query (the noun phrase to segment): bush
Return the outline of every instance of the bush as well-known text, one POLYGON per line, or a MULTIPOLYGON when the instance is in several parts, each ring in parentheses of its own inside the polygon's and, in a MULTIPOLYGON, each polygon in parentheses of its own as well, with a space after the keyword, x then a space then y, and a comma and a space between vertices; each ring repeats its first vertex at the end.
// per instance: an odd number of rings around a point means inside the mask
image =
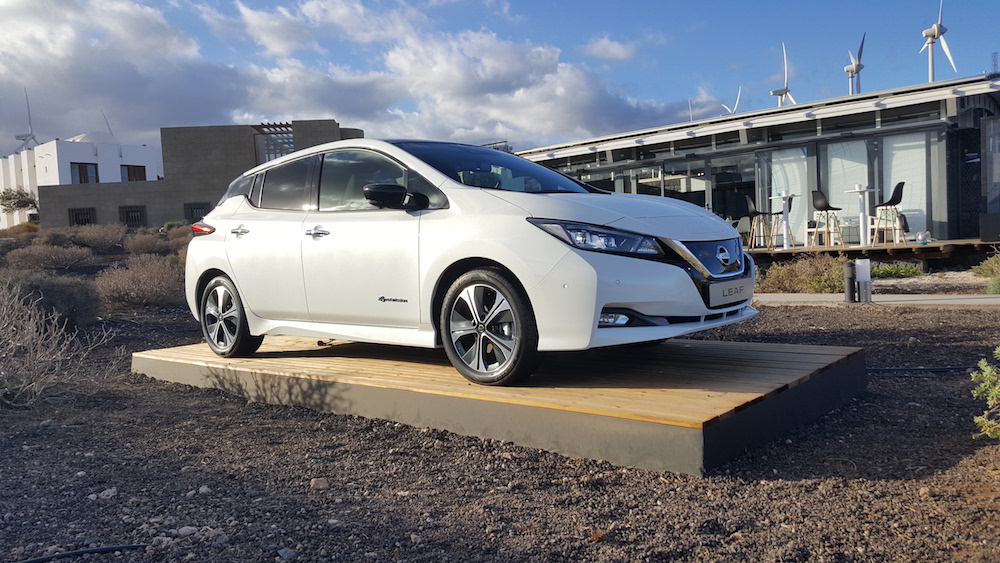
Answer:
POLYGON ((36 245, 41 245, 63 247, 73 246, 69 231, 65 229, 42 229, 31 236, 31 244, 36 245))
POLYGON ((171 254, 179 254, 182 249, 186 249, 187 245, 194 238, 189 224, 184 226, 170 229, 166 232, 171 254))
POLYGON ((770 266, 762 277, 758 276, 757 285, 755 291, 763 293, 838 293, 844 291, 843 280, 843 264, 848 260, 843 257, 836 258, 826 254, 807 254, 785 263, 775 263, 770 266))
POLYGON ((27 233, 36 233, 39 229, 39 224, 34 222, 26 222, 4 229, 0 229, 0 238, 15 238, 27 233))
POLYGON ((140 254, 128 257, 125 266, 108 269, 100 273, 95 280, 95 286, 105 310, 112 310, 128 306, 145 305, 167 306, 184 303, 184 267, 176 258, 163 257, 151 254, 140 254))
POLYGON ((54 270, 63 270, 91 265, 94 261, 92 253, 90 249, 78 247, 66 247, 35 244, 24 248, 15 249, 8 252, 6 257, 8 265, 13 268, 35 270, 39 269, 54 270))
POLYGON ((21 296, 27 298, 47 312, 57 314, 72 326, 84 326, 93 323, 96 319, 100 302, 94 284, 88 280, 72 276, 55 274, 47 271, 33 272, 24 270, 0 269, 0 285, 15 286, 20 288, 21 296))
POLYGON ((985 289, 985 293, 995 295, 1000 294, 1000 277, 993 277, 988 283, 985 289))
POLYGON ((124 247, 127 252, 134 255, 149 254, 165 255, 169 254, 171 250, 169 242, 165 237, 158 234, 150 233, 138 233, 128 236, 125 240, 124 247))
POLYGON ((885 278, 918 277, 926 274, 917 265, 906 263, 892 263, 890 264, 880 264, 871 268, 871 275, 872 279, 885 278))
POLYGON ((103 254, 117 249, 121 247, 125 238, 128 229, 124 224, 102 225, 91 224, 78 227, 73 231, 71 238, 77 244, 91 249, 98 254, 103 254))
MULTIPOLYGON (((1000 423, 997 419, 997 415, 1000 414, 1000 371, 985 359, 981 359, 978 365, 979 370, 972 373, 971 380, 979 385, 971 392, 975 398, 985 399, 987 403, 987 408, 981 416, 974 417, 974 421, 980 429, 979 437, 983 435, 993 438, 1000 438, 1000 423)), ((1000 346, 992 352, 995 359, 1000 360, 1000 346)))
POLYGON ((111 335, 104 331, 81 338, 74 332, 67 331, 65 324, 57 313, 47 312, 29 298, 23 297, 19 287, 8 284, 0 284, 0 316, 4 321, 0 326, 0 406, 28 407, 57 386, 76 383, 87 373, 82 367, 83 362, 96 348, 109 340, 111 335))
POLYGON ((979 264, 970 268, 974 275, 986 278, 995 278, 1000 277, 1000 254, 994 254, 979 264))

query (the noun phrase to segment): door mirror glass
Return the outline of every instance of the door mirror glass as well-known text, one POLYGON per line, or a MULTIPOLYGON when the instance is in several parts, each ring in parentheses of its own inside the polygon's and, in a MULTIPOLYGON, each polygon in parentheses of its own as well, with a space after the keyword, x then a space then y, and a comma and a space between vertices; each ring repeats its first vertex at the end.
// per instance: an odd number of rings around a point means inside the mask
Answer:
POLYGON ((412 192, 407 192, 406 188, 397 184, 368 184, 363 187, 364 195, 368 202, 379 208, 414 210, 425 209, 428 205, 428 198, 423 194, 412 192))

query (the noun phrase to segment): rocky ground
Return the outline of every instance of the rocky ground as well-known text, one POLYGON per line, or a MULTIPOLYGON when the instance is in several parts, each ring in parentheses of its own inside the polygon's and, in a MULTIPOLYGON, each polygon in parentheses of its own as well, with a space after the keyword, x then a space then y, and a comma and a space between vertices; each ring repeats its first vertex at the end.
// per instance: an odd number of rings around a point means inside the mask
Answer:
MULTIPOLYGON (((864 346, 869 368, 900 368, 870 373, 868 393, 787 438, 750 452, 705 477, 659 473, 567 457, 505 443, 375 420, 252 403, 217 392, 158 382, 124 372, 27 410, 0 410, 0 561, 13 562, 90 548, 111 548, 111 553, 87 555, 89 561, 794 561, 998 561, 1000 555, 1000 447, 995 440, 973 438, 973 416, 983 411, 965 371, 1000 343, 1000 310, 855 306, 768 306, 756 320, 701 336, 730 340, 864 346), (935 373, 915 367, 949 368, 935 373)), ((182 309, 150 309, 117 314, 103 321, 127 352, 199 341, 198 327, 182 309)), ((892 283, 929 292, 964 292, 984 281, 947 275, 892 283)), ((906 291, 879 281, 875 292, 906 291)), ((101 363, 114 361, 106 350, 101 363)))

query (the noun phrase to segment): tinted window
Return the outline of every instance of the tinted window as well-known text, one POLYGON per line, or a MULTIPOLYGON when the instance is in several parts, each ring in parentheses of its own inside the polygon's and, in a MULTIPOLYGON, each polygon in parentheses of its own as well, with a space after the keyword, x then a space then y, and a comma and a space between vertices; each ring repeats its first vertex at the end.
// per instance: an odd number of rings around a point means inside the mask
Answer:
POLYGON ((379 154, 360 150, 345 150, 324 154, 319 184, 319 211, 328 211, 377 209, 364 198, 363 189, 365 185, 378 183, 403 185, 405 180, 404 169, 397 163, 379 154))
POLYGON ((397 145, 454 180, 469 186, 520 192, 554 193, 559 192, 587 192, 588 190, 575 181, 554 171, 516 156, 490 148, 456 144, 419 142, 398 142, 397 145))
POLYGON ((249 197, 250 192, 253 182, 253 176, 240 176, 231 183, 228 188, 222 199, 220 200, 219 205, 227 199, 240 195, 249 197))
POLYGON ((308 181, 312 158, 296 160, 266 171, 260 198, 260 207, 270 209, 305 210, 309 205, 308 181))

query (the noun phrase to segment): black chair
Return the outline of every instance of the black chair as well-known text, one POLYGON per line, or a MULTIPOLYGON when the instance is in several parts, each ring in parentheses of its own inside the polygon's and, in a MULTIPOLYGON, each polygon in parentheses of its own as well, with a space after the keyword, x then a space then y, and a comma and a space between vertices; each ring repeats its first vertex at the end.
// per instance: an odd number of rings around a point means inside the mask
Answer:
POLYGON ((830 204, 825 194, 819 190, 812 190, 812 204, 814 209, 821 214, 817 218, 817 225, 812 231, 811 246, 816 246, 818 236, 821 231, 825 234, 824 241, 824 246, 829 246, 834 242, 830 239, 835 231, 838 238, 836 244, 843 244, 844 240, 837 214, 842 208, 834 207, 830 204))
MULTIPOLYGON (((891 230, 893 240, 893 244, 898 244, 901 230, 899 223, 900 216, 898 206, 901 202, 902 198, 904 182, 898 182, 893 189, 890 199, 879 204, 875 207, 877 219, 872 235, 872 239, 873 243, 878 243, 879 233, 883 233, 884 242, 888 243, 889 231, 891 230)), ((901 235, 903 236, 905 243, 905 235, 901 235)))
POLYGON ((762 239, 766 248, 772 248, 772 240, 770 234, 770 223, 769 219, 771 214, 757 210, 753 200, 749 195, 745 195, 748 211, 748 215, 751 219, 751 225, 748 237, 748 248, 755 248, 759 247, 759 243, 762 239))

